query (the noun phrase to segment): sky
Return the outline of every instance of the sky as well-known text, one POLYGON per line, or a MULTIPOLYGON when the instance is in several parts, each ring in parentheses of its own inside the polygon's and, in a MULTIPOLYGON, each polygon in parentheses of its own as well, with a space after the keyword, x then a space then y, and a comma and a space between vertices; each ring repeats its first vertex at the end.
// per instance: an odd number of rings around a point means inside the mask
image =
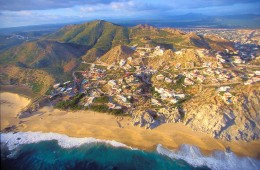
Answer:
POLYGON ((97 19, 109 20, 113 19, 123 20, 140 19, 146 20, 153 19, 170 18, 174 16, 182 15, 190 13, 195 13, 213 16, 247 14, 260 14, 260 0, 0 0, 0 27, 12 27, 32 25, 67 23, 85 21, 97 19))

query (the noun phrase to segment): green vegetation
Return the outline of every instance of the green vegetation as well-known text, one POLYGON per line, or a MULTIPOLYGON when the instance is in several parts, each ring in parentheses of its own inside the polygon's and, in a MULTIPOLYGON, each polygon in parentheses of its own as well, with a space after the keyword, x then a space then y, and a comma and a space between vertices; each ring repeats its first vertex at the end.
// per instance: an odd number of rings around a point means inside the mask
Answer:
POLYGON ((43 83, 39 82, 33 82, 30 84, 34 93, 38 93, 42 90, 43 86, 43 83))
POLYGON ((79 94, 75 96, 73 97, 75 98, 71 99, 72 100, 58 102, 55 106, 55 108, 66 110, 64 109, 79 110, 82 108, 82 107, 78 105, 78 104, 81 98, 82 99, 84 96, 84 94, 79 94))
POLYGON ((109 101, 109 97, 107 96, 101 96, 103 97, 99 97, 95 98, 93 102, 96 103, 102 103, 102 104, 110 102, 109 101))
POLYGON ((109 109, 109 107, 105 105, 91 105, 89 109, 94 111, 103 113, 107 113, 115 115, 122 115, 124 113, 122 109, 109 109))
POLYGON ((183 87, 185 76, 183 76, 179 78, 178 79, 176 82, 177 83, 173 83, 171 84, 173 89, 175 90, 178 89, 182 89, 183 87))

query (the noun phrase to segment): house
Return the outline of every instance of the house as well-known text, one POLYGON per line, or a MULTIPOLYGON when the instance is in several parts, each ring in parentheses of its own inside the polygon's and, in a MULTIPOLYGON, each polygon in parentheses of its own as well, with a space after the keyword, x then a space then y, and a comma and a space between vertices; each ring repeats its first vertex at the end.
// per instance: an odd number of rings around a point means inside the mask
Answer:
POLYGON ((177 63, 175 66, 176 69, 179 69, 181 67, 181 63, 177 63))
POLYGON ((234 56, 234 63, 239 64, 240 64, 244 61, 238 56, 234 56))
POLYGON ((156 50, 160 50, 160 46, 156 46, 155 49, 156 50))
POLYGON ((227 61, 225 59, 221 58, 219 60, 221 63, 225 63, 227 61))
POLYGON ((221 92, 226 92, 230 90, 230 86, 222 86, 220 87, 219 87, 218 91, 221 92))
POLYGON ((118 109, 118 110, 122 109, 122 106, 119 105, 117 106, 113 109, 118 109))
POLYGON ((63 92, 67 89, 65 88, 63 88, 59 91, 63 92))
POLYGON ((253 77, 252 80, 254 82, 260 82, 260 77, 253 77))
POLYGON ((116 84, 115 80, 109 80, 108 82, 108 86, 109 84, 112 88, 116 86, 116 84))
POLYGON ((163 88, 159 88, 159 90, 156 86, 155 88, 155 91, 161 94, 162 92, 163 94, 164 90, 163 88))
POLYGON ((175 54, 177 55, 181 55, 182 53, 182 51, 176 51, 175 54))
POLYGON ((132 61, 133 58, 132 57, 128 57, 127 59, 128 61, 132 61))
POLYGON ((71 87, 67 89, 66 92, 69 92, 73 89, 71 87))
POLYGON ((158 81, 162 81, 166 78, 161 74, 160 74, 156 76, 156 78, 158 81))
POLYGON ((187 85, 194 85, 194 82, 188 78, 185 78, 184 80, 184 84, 187 85))
POLYGON ((203 83, 205 79, 205 77, 201 75, 199 75, 198 74, 197 79, 200 83, 203 83))
POLYGON ((232 103, 232 99, 233 95, 231 93, 227 92, 225 92, 222 97, 222 99, 223 99, 225 103, 229 104, 232 103))
POLYGON ((166 83, 172 83, 172 80, 171 79, 166 77, 165 80, 166 83))
POLYGON ((118 93, 121 93, 122 91, 122 89, 116 89, 117 94, 118 93))
POLYGON ((181 99, 185 98, 185 94, 175 94, 174 96, 177 98, 181 99))
POLYGON ((116 105, 114 103, 110 103, 110 102, 106 105, 108 105, 109 109, 114 109, 116 105))
POLYGON ((260 71, 255 71, 255 73, 254 71, 255 75, 260 76, 260 71))
POLYGON ((139 54, 141 56, 145 56, 146 54, 146 52, 142 51, 140 51, 139 54))
POLYGON ((249 85, 254 83, 254 81, 250 79, 248 80, 245 82, 244 81, 244 85, 249 85))
POLYGON ((170 102, 174 104, 175 104, 179 101, 175 99, 171 99, 170 102))
POLYGON ((121 59, 119 63, 119 64, 121 67, 125 65, 126 61, 122 59, 121 59))
POLYGON ((127 102, 127 98, 122 95, 118 95, 118 98, 122 100, 122 101, 126 103, 127 102))
POLYGON ((109 70, 113 68, 115 66, 111 65, 109 66, 107 66, 107 70, 109 70))
POLYGON ((151 100, 151 104, 154 105, 161 106, 161 103, 157 100, 152 98, 151 100))
POLYGON ((202 67, 211 67, 212 65, 212 63, 210 62, 206 62, 202 64, 202 67))
POLYGON ((52 86, 54 87, 52 88, 56 89, 62 84, 58 83, 52 86))
POLYGON ((130 76, 125 78, 126 82, 129 83, 133 82, 135 79, 133 75, 130 76))
POLYGON ((71 83, 71 81, 67 81, 62 84, 66 85, 68 84, 71 83))
POLYGON ((174 94, 174 93, 166 89, 166 90, 163 91, 163 95, 168 96, 166 97, 171 98, 174 94))
POLYGON ((92 104, 94 99, 96 98, 94 97, 90 97, 86 100, 88 101, 83 105, 86 107, 92 104))
POLYGON ((154 55, 157 56, 155 55, 161 56, 165 53, 164 52, 162 49, 158 49, 154 51, 153 55, 154 55))
POLYGON ((82 84, 85 84, 89 81, 85 79, 84 79, 82 82, 82 84))

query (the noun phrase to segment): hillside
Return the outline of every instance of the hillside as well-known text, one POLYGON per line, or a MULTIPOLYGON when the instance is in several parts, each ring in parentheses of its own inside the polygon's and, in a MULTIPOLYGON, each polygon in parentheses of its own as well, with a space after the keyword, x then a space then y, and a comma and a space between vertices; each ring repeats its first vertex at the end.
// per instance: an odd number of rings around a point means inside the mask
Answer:
MULTIPOLYGON (((56 79, 56 81, 61 81, 69 78, 73 70, 77 68, 82 60, 88 62, 94 62, 101 57, 101 60, 110 64, 121 59, 125 59, 129 57, 135 57, 134 53, 128 46, 137 45, 137 47, 152 47, 159 46, 162 48, 176 51, 184 48, 191 49, 195 49, 202 48, 218 50, 224 50, 224 47, 232 49, 234 45, 230 42, 217 37, 206 37, 198 36, 195 34, 187 34, 179 30, 168 28, 159 29, 148 25, 140 25, 130 28, 121 26, 108 22, 100 20, 99 20, 76 25, 68 25, 53 33, 45 36, 36 41, 27 42, 12 48, 4 52, 0 53, 0 62, 2 66, 10 65, 33 69, 40 69, 46 71, 56 79)), ((167 57, 154 59, 148 61, 149 65, 156 65, 156 63, 167 63, 168 61, 167 57)), ((169 60, 169 63, 176 63, 177 60, 169 60)), ((144 60, 141 62, 145 62, 148 60, 144 60)))
POLYGON ((135 51, 130 48, 126 46, 118 45, 120 46, 117 46, 113 48, 100 58, 100 62, 101 61, 108 64, 116 63, 120 61, 121 59, 126 60, 127 60, 128 57, 132 57, 134 55, 135 51))
POLYGON ((24 85, 32 88, 32 91, 36 94, 44 94, 54 82, 54 80, 46 71, 33 69, 26 68, 22 68, 15 66, 0 66, 0 73, 1 71, 0 78, 0 84, 22 85, 24 85))
POLYGON ((154 68, 158 69, 158 68, 167 66, 173 69, 174 68, 185 68, 202 67, 202 64, 208 62, 213 63, 211 64, 217 66, 217 61, 215 57, 211 54, 203 53, 205 52, 201 49, 186 49, 176 52, 176 53, 171 50, 166 50, 162 56, 157 56, 149 58, 146 59, 146 64, 154 68))
POLYGON ((120 44, 128 44, 129 42, 128 32, 128 28, 122 27, 102 20, 98 20, 96 21, 90 22, 78 25, 70 25, 63 28, 56 32, 45 37, 45 39, 62 42, 83 45, 87 46, 90 50, 90 48, 95 48, 98 50, 102 51, 104 53, 110 49, 110 48, 120 44))
POLYGON ((20 46, 11 49, 1 54, 1 56, 0 60, 2 64, 14 64, 18 62, 29 67, 41 68, 50 67, 62 66, 64 63, 68 62, 72 59, 81 57, 84 53, 85 51, 85 47, 73 44, 69 44, 50 41, 37 41, 33 42, 25 43, 20 46))

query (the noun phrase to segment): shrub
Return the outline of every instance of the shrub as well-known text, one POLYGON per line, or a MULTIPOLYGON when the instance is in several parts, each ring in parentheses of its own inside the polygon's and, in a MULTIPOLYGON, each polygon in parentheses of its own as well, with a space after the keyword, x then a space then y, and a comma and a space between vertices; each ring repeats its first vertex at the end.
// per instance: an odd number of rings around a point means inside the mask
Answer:
POLYGON ((73 99, 68 101, 64 101, 58 102, 55 106, 55 108, 62 109, 68 109, 77 110, 81 109, 81 105, 80 107, 78 104, 80 100, 84 95, 85 94, 80 94, 76 95, 73 99))

